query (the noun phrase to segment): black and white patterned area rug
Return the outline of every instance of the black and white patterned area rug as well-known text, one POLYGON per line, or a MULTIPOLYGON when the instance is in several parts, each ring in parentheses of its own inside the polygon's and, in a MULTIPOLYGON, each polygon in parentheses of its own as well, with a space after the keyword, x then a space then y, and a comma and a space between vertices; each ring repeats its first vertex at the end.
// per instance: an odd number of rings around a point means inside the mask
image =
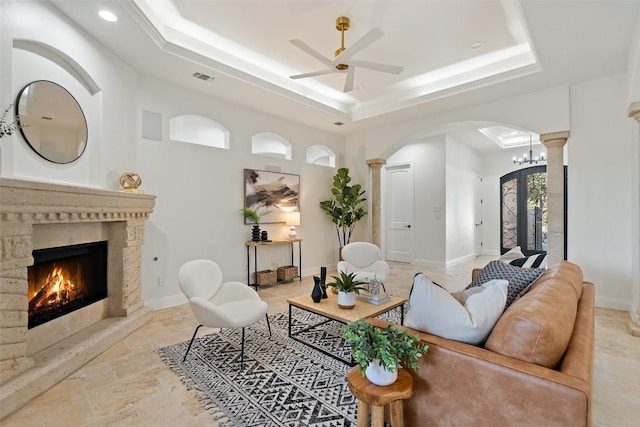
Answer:
MULTIPOLYGON (((282 426, 308 426, 331 427, 356 425, 357 401, 348 389, 346 378, 352 367, 288 337, 288 312, 269 316, 272 332, 271 338, 264 320, 245 329, 245 344, 244 367, 240 367, 241 330, 225 329, 196 339, 185 362, 181 362, 188 345, 188 341, 156 350, 162 359, 181 380, 186 387, 195 391, 196 397, 212 416, 223 426, 253 426, 257 427, 282 426)), ((301 338, 312 340, 328 352, 349 355, 349 349, 341 337, 342 323, 332 321, 304 334, 301 338)), ((293 330, 299 331, 324 319, 314 314, 294 309, 293 330)))

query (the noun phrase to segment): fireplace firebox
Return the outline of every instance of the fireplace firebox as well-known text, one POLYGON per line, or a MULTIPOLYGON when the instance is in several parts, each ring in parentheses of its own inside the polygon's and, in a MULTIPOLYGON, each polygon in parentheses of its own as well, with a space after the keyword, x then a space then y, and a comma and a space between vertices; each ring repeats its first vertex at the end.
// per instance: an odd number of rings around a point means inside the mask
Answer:
POLYGON ((107 297, 107 241, 35 250, 33 251, 34 265, 28 268, 28 328, 30 329, 59 317, 67 314, 107 297))

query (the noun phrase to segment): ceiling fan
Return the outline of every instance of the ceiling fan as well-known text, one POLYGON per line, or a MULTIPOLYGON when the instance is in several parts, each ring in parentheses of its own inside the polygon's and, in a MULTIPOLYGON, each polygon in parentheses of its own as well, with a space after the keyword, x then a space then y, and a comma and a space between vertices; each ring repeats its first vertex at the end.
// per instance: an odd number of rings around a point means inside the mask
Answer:
POLYGON ((309 54, 324 64, 327 68, 322 70, 290 76, 291 79, 299 79, 340 72, 347 74, 343 92, 349 92, 353 90, 356 67, 366 68, 372 70, 397 75, 403 71, 403 67, 398 66, 366 61, 350 59, 356 54, 370 45, 377 40, 381 38, 384 34, 379 28, 374 27, 357 40, 347 48, 344 47, 344 32, 350 28, 350 20, 346 17, 339 17, 336 21, 336 29, 341 32, 341 47, 335 51, 335 58, 331 60, 320 53, 301 40, 297 39, 290 40, 291 43, 309 54))

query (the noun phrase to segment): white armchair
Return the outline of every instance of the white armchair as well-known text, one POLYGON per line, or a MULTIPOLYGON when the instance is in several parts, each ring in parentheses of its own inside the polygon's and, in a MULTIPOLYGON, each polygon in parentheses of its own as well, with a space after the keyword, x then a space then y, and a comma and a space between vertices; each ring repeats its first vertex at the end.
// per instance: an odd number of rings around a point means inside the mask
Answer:
POLYGON ((218 265, 214 261, 203 259, 199 259, 186 262, 179 270, 178 275, 179 286, 188 299, 194 316, 199 324, 194 333, 182 362, 185 361, 198 331, 201 326, 216 328, 242 328, 241 351, 241 370, 244 362, 244 343, 245 333, 244 328, 258 321, 264 316, 271 336, 271 330, 267 313, 268 307, 267 303, 261 300, 256 291, 241 282, 230 282, 222 283, 222 274, 218 265))
POLYGON ((389 267, 385 260, 381 260, 381 251, 377 245, 367 242, 354 242, 346 245, 342 248, 342 256, 343 260, 338 262, 337 267, 338 273, 343 272, 347 274, 352 273, 356 273, 356 280, 367 282, 376 279, 383 284, 383 288, 389 272, 389 267))

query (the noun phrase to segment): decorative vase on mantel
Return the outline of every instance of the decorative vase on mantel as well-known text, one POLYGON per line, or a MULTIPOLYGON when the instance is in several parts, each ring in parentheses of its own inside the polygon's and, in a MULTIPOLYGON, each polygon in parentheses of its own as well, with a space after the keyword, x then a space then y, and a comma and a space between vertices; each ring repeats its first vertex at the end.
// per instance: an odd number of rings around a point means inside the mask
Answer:
POLYGON ((261 233, 260 228, 258 224, 254 224, 252 228, 252 241, 261 241, 261 233))

